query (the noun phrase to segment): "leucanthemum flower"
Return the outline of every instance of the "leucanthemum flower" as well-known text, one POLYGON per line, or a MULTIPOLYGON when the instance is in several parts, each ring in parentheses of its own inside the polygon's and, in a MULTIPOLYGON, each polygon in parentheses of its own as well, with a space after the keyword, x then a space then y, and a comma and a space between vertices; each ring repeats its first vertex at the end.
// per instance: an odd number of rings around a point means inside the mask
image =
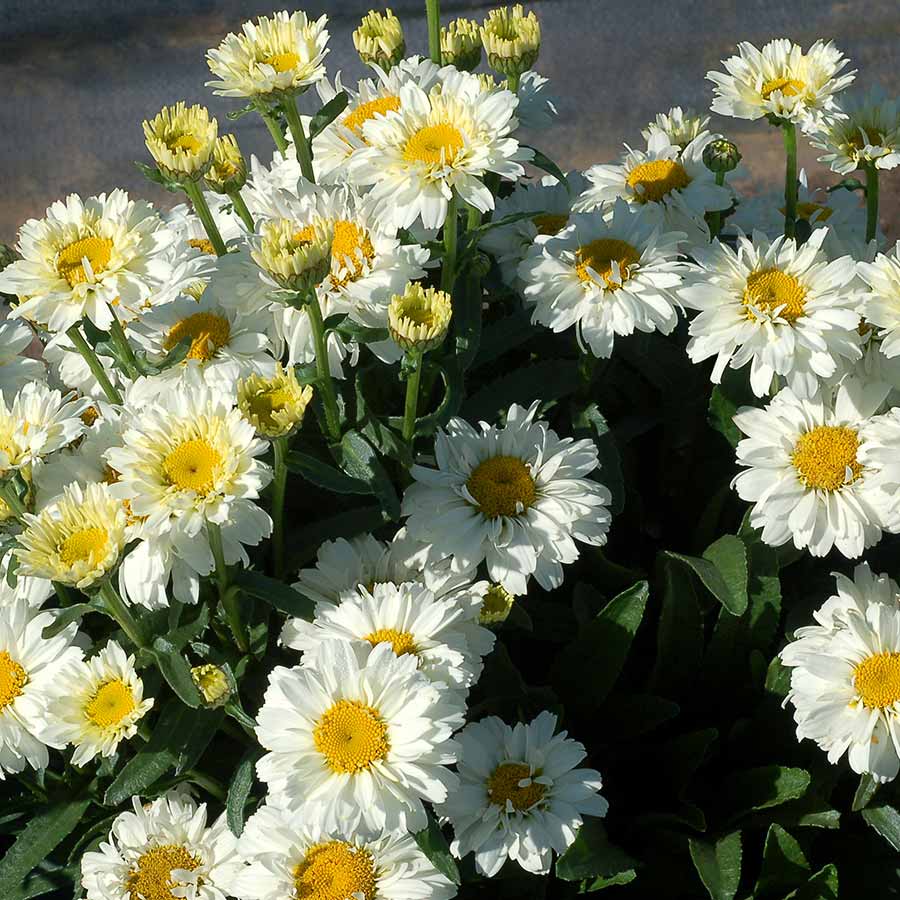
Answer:
POLYGON ((415 832, 425 827, 427 821, 422 801, 443 802, 458 780, 446 767, 454 762, 456 747, 450 735, 462 722, 465 707, 457 692, 440 690, 419 670, 415 656, 396 656, 388 643, 372 647, 332 640, 318 650, 316 668, 274 668, 258 717, 257 739, 268 752, 257 764, 258 777, 267 784, 271 804, 301 814, 304 821, 332 831, 342 828, 354 829, 361 823, 374 830, 415 832))
POLYGON ((144 120, 143 125, 146 147, 162 173, 173 179, 199 180, 210 167, 218 133, 217 121, 210 117, 208 109, 198 104, 188 107, 182 100, 172 106, 166 106, 151 120, 144 120))
POLYGON ((81 859, 82 883, 88 900, 109 900, 126 897, 166 900, 177 897, 193 900, 224 900, 231 895, 233 882, 243 865, 237 852, 237 840, 226 825, 224 814, 208 826, 206 804, 196 805, 187 793, 174 790, 143 806, 138 796, 133 798, 133 811, 122 812, 113 822, 108 839, 100 844, 99 850, 86 852, 81 859))
POLYGON ((0 326, 0 392, 8 402, 12 402, 16 393, 29 382, 47 381, 47 369, 39 359, 30 358, 22 355, 31 345, 35 337, 34 332, 27 324, 20 322, 2 322, 0 326))
POLYGON ((599 466, 596 447, 592 441, 561 438, 542 421, 534 421, 541 401, 535 401, 527 410, 515 404, 508 411, 504 428, 480 422, 480 431, 458 417, 451 420, 446 429, 438 431, 435 443, 436 470, 416 464, 411 471, 414 482, 405 492, 401 506, 410 538, 432 546, 440 556, 451 556, 456 568, 473 568, 485 559, 490 578, 517 595, 525 593, 528 578, 533 575, 544 589, 557 588, 563 581, 563 566, 579 558, 575 540, 602 547, 609 527, 611 495, 605 486, 586 477, 599 466))
POLYGON ((351 177, 361 184, 371 185, 371 195, 378 204, 378 214, 389 218, 396 227, 410 227, 419 217, 426 228, 440 227, 446 218, 449 201, 455 190, 461 200, 483 212, 493 209, 493 196, 481 180, 488 171, 512 181, 525 173, 520 161, 530 159, 530 152, 509 136, 518 124, 514 114, 517 101, 512 93, 502 88, 484 93, 477 75, 445 70, 439 89, 433 88, 427 93, 412 81, 400 87, 400 108, 364 122, 361 133, 369 145, 353 153, 347 163, 351 177))
POLYGON ((631 335, 634 331, 670 333, 677 323, 677 300, 673 292, 681 284, 683 265, 678 262, 680 246, 686 238, 683 232, 660 233, 649 221, 631 208, 621 198, 616 201, 612 216, 606 219, 596 214, 577 214, 560 233, 537 239, 517 269, 526 302, 533 309, 532 320, 559 333, 575 325, 580 346, 587 345, 596 357, 611 357, 615 337, 631 335))
POLYGON ((283 289, 298 293, 305 293, 317 287, 328 273, 331 257, 331 247, 334 237, 334 223, 317 216, 301 226, 294 218, 273 218, 260 223, 259 234, 253 238, 251 255, 261 270, 283 289))
POLYGON ((836 573, 836 591, 814 615, 817 624, 799 629, 780 655, 783 663, 791 668, 791 690, 784 702, 793 704, 798 740, 811 739, 828 755, 829 763, 836 764, 845 752, 853 772, 871 775, 879 784, 893 780, 900 770, 900 588, 887 574, 874 575, 865 563, 855 568, 852 579, 836 573))
POLYGON ((481 38, 489 65, 495 70, 505 75, 514 77, 531 68, 537 59, 541 43, 541 33, 540 24, 534 12, 530 10, 526 15, 521 4, 515 4, 512 8, 504 6, 490 10, 481 28, 481 38))
POLYGON ((736 447, 737 464, 747 467, 734 478, 733 485, 741 499, 754 504, 750 513, 750 526, 760 529, 763 542, 778 547, 792 540, 797 549, 807 548, 813 556, 824 556, 834 547, 846 557, 855 558, 880 539, 882 529, 892 523, 890 492, 900 481, 900 425, 892 415, 873 416, 887 394, 888 386, 880 383, 866 384, 850 379, 843 382, 832 397, 828 392, 810 399, 798 398, 788 387, 779 392, 764 409, 742 407, 734 417, 734 423, 746 436, 736 447))
POLYGON ((381 834, 341 829, 329 830, 300 816, 269 806, 263 806, 249 818, 239 841, 239 851, 246 864, 233 885, 234 894, 246 900, 284 900, 289 897, 323 900, 341 897, 369 900, 451 900, 457 888, 434 867, 409 833, 381 834))
POLYGON ((708 133, 709 116, 702 116, 698 114, 691 108, 683 109, 679 105, 671 108, 665 113, 658 113, 642 132, 642 136, 649 143, 653 135, 657 133, 662 133, 670 144, 684 148, 694 140, 708 133))
POLYGON ((310 385, 300 386, 293 367, 284 368, 279 362, 273 375, 265 376, 254 373, 239 382, 237 388, 237 405, 243 415, 260 436, 268 438, 284 437, 298 428, 313 394, 313 389, 310 385))
POLYGON ((219 135, 214 145, 212 161, 209 170, 205 173, 204 180, 206 184, 212 191, 221 195, 227 195, 229 191, 239 191, 245 184, 247 177, 247 166, 235 136, 231 134, 219 135))
POLYGON ((481 61, 482 55, 482 44, 480 27, 475 20, 464 18, 454 19, 440 29, 440 53, 442 66, 452 66, 460 70, 471 71, 477 68, 481 61))
POLYGON ((55 615, 48 611, 40 612, 29 607, 26 600, 20 598, 7 605, 0 606, 0 781, 9 773, 22 772, 27 766, 37 770, 45 769, 49 762, 48 745, 60 749, 65 745, 47 734, 48 708, 61 670, 81 659, 81 650, 72 645, 76 635, 77 625, 73 622, 51 638, 43 638, 43 630, 54 622, 55 615))
POLYGON ((367 65, 377 66, 387 72, 404 57, 406 47, 401 22, 392 12, 390 8, 386 8, 384 13, 371 9, 363 18, 359 26, 352 34, 353 43, 363 63, 367 65))
POLYGON ((877 327, 881 339, 880 350, 888 358, 900 357, 900 241, 890 254, 879 253, 873 262, 859 262, 857 266, 857 274, 869 289, 860 295, 861 302, 860 311, 866 323, 877 327))
POLYGON ((52 583, 45 579, 25 576, 14 570, 14 578, 10 578, 10 563, 14 558, 11 547, 0 559, 0 607, 6 607, 22 601, 30 608, 37 610, 55 593, 52 583))
POLYGON ((403 350, 423 352, 439 346, 448 330, 452 314, 452 299, 448 293, 431 287, 423 288, 418 282, 410 282, 402 293, 393 295, 388 308, 388 328, 393 341, 403 350))
POLYGON ((841 73, 849 62, 832 42, 816 41, 806 52, 788 39, 777 39, 767 43, 761 50, 747 42, 738 43, 738 55, 722 61, 727 73, 708 72, 706 78, 715 84, 712 111, 722 115, 752 120, 768 115, 800 125, 806 131, 813 131, 823 122, 823 114, 834 114, 838 112, 835 95, 847 87, 855 78, 855 71, 841 73))
POLYGON ((75 748, 71 759, 72 765, 83 766, 98 756, 105 758, 115 753, 121 741, 130 739, 136 734, 139 720, 153 707, 153 699, 144 699, 143 682, 136 672, 134 656, 128 656, 118 643, 110 640, 101 651, 88 660, 65 667, 59 678, 56 695, 49 707, 48 733, 59 744, 73 744, 75 748))
POLYGON ((803 247, 782 236, 771 242, 761 231, 737 240, 737 251, 717 241, 707 247, 692 249, 695 264, 690 264, 678 294, 685 306, 701 313, 691 321, 688 354, 694 363, 716 357, 711 380, 718 384, 727 365, 736 370, 750 362, 750 381, 754 394, 760 398, 770 392, 774 375, 781 376, 798 396, 811 396, 818 389, 819 379, 833 376, 842 360, 855 361, 862 357, 857 330, 860 320, 855 293, 847 289, 855 276, 855 263, 849 255, 829 262, 822 248, 828 231, 824 227, 815 229, 803 247))
POLYGON ((305 90, 325 76, 324 58, 327 53, 328 32, 325 28, 327 15, 311 22, 303 11, 290 12, 282 11, 269 17, 261 16, 254 22, 245 22, 239 34, 229 33, 216 49, 210 49, 207 54, 207 64, 216 79, 205 83, 219 96, 250 98, 295 94, 305 90))
POLYGON ((556 715, 543 711, 529 724, 518 723, 512 728, 495 716, 468 725, 458 734, 460 786, 435 811, 453 824, 454 836, 450 851, 459 859, 474 851, 476 870, 490 878, 498 873, 508 857, 533 874, 546 874, 550 868, 552 852, 561 854, 574 842, 585 815, 605 816, 609 804, 599 793, 602 783, 599 771, 575 767, 587 756, 583 744, 568 738, 565 731, 556 734, 556 715))

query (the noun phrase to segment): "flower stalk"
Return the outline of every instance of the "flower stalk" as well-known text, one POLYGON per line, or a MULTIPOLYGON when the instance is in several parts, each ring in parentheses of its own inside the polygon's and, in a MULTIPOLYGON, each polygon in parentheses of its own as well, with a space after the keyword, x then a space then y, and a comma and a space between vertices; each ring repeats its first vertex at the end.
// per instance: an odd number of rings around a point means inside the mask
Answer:
POLYGON ((874 162, 869 161, 865 166, 866 177, 866 185, 865 189, 866 199, 866 244, 876 239, 878 226, 879 192, 879 173, 874 162))
POLYGON ((420 385, 423 366, 423 353, 418 350, 410 350, 406 356, 409 361, 402 432, 404 440, 408 443, 412 443, 415 433, 420 385))
POLYGON ((333 442, 340 441, 340 418, 337 405, 334 385, 330 370, 324 322, 316 290, 311 288, 305 306, 309 319, 314 341, 317 376, 317 384, 322 398, 329 440, 333 442))
POLYGON ((219 597, 227 620, 238 649, 244 654, 249 650, 249 642, 246 629, 242 619, 239 601, 240 591, 236 585, 230 585, 228 568, 225 562, 221 532, 218 524, 208 521, 207 525, 210 547, 215 563, 214 575, 217 584, 219 597))
POLYGON ((293 97, 289 97, 284 102, 282 106, 288 126, 292 136, 298 161, 304 178, 311 183, 315 183, 310 144, 308 139, 293 97))
POLYGON ((426 0, 426 8, 428 32, 429 51, 429 55, 432 61, 441 66, 440 31, 441 33, 440 18, 440 4, 439 0, 426 0))
POLYGON ((117 388, 111 383, 102 364, 93 350, 82 335, 77 324, 70 327, 66 332, 68 338, 85 361, 93 375, 101 387, 109 402, 118 405, 122 405, 123 399, 117 388))
POLYGON ((235 211, 249 231, 252 233, 255 229, 255 224, 252 216, 238 188, 229 188, 226 192, 233 205, 235 211))
POLYGON ((267 105, 261 101, 257 101, 254 105, 257 111, 265 124, 271 135, 278 151, 283 153, 287 150, 288 144, 285 136, 277 120, 275 115, 267 105))
POLYGON ((107 578, 99 585, 99 595, 104 602, 107 612, 119 625, 136 647, 142 648, 147 646, 147 639, 140 624, 128 608, 111 582, 107 578))
POLYGON ((274 466, 272 501, 273 535, 272 539, 273 553, 273 566, 275 577, 282 578, 284 571, 284 506, 287 474, 286 457, 288 449, 288 439, 285 435, 273 440, 274 466))
POLYGON ((784 233, 786 237, 794 239, 796 231, 796 214, 798 194, 797 159, 797 138, 795 124, 786 121, 782 126, 786 159, 785 178, 785 218, 784 233))
POLYGON ((200 219, 206 233, 217 255, 222 256, 227 253, 227 249, 212 215, 201 188, 197 182, 188 180, 182 183, 183 188, 191 202, 195 212, 200 219))

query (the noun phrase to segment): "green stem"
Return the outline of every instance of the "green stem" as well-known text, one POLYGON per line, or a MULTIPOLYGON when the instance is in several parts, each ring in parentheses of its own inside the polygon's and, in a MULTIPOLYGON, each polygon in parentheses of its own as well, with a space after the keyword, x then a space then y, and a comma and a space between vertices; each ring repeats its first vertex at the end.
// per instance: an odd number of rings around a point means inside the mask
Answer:
POLYGON ((145 647, 147 643, 141 625, 134 617, 119 595, 112 583, 107 579, 100 584, 99 593, 105 604, 108 612, 117 622, 135 646, 139 647, 145 647))
POLYGON ((428 31, 429 53, 430 59, 438 65, 441 65, 440 37, 440 4, 439 0, 426 0, 426 7, 428 31))
POLYGON ((458 218, 457 213, 458 203, 455 191, 448 204, 446 216, 443 228, 444 250, 444 257, 442 265, 441 282, 441 290, 452 294, 453 285, 455 280, 455 272, 457 245, 458 218))
POLYGON ((419 351, 409 351, 409 356, 415 360, 415 364, 407 379, 403 425, 402 431, 404 440, 409 444, 413 441, 417 416, 418 402, 421 377, 423 366, 423 354, 419 351))
POLYGON ((284 505, 287 471, 285 459, 288 449, 288 438, 283 436, 277 438, 273 441, 274 461, 274 469, 272 501, 273 535, 273 565, 275 577, 282 578, 284 570, 284 531, 283 527, 284 513, 284 505))
POLYGON ((269 107, 263 101, 258 101, 253 104, 269 130, 278 151, 284 153, 287 149, 288 143, 275 115, 269 107))
POLYGON ((195 212, 200 219, 217 255, 222 256, 227 253, 227 249, 212 215, 198 182, 194 181, 186 181, 183 185, 185 192, 191 201, 195 212))
POLYGON ((868 243, 877 238, 879 198, 879 173, 874 163, 870 162, 866 166, 866 242, 868 243))
POLYGON ((239 589, 233 585, 229 585, 229 578, 228 569, 224 559, 224 555, 221 532, 218 524, 207 522, 207 528, 210 546, 215 564, 214 575, 217 583, 219 598, 238 648, 242 653, 246 653, 249 647, 249 643, 246 631, 242 621, 239 600, 239 589))
POLYGON ((195 769, 190 769, 185 774, 187 780, 197 785, 205 790, 220 802, 225 802, 227 797, 225 788, 218 780, 195 769))
POLYGON ((290 132, 295 146, 297 158, 304 178, 315 184, 315 179, 312 162, 312 156, 309 142, 293 97, 289 97, 282 105, 290 132))
POLYGON ((785 220, 784 233, 787 238, 795 238, 795 230, 798 190, 797 167, 797 143, 796 128, 793 123, 785 122, 782 126, 786 159, 785 178, 785 220))
POLYGON ((71 606, 74 602, 74 598, 68 587, 58 582, 53 581, 52 585, 62 607, 71 606))
POLYGON ((0 484, 0 497, 9 508, 17 519, 21 520, 24 514, 27 510, 17 493, 15 487, 9 479, 4 479, 0 484))
MULTIPOLYGON (((721 229, 722 219, 722 210, 716 210, 710 213, 710 240, 711 242, 717 238, 721 229)), ((715 172, 715 181, 718 186, 724 186, 725 172, 715 172)))
POLYGON ((77 324, 70 327, 66 332, 68 338, 83 358, 109 401, 117 405, 122 405, 123 401, 119 392, 109 379, 103 366, 94 352, 82 335, 77 324))
POLYGON ((110 329, 110 333, 114 344, 118 347, 122 361, 130 378, 137 379, 140 375, 134 353, 121 324, 112 305, 108 305, 112 318, 112 324, 110 329))
POLYGON ((321 393, 329 439, 334 442, 340 441, 340 422, 333 381, 331 377, 324 324, 317 294, 313 287, 306 307, 314 340, 317 375, 317 386, 321 393))
POLYGON ((516 74, 507 76, 507 89, 513 93, 517 93, 519 86, 520 76, 517 72, 516 74))
POLYGON ((255 231, 255 224, 251 214, 246 204, 237 188, 232 188, 227 190, 227 195, 231 200, 235 211, 251 233, 255 231))

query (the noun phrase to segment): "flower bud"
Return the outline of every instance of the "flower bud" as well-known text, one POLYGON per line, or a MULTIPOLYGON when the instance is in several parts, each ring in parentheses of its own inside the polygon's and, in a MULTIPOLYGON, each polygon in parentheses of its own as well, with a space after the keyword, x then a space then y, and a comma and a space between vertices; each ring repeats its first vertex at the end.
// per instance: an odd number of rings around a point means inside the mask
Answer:
POLYGON ((402 26, 398 19, 388 7, 384 12, 372 10, 363 18, 360 25, 353 33, 353 41, 362 62, 367 65, 377 65, 386 72, 404 57, 406 48, 402 26))
POLYGON ((286 219, 271 220, 262 225, 260 235, 251 251, 251 258, 283 288, 305 294, 322 282, 331 268, 331 250, 333 239, 333 225, 325 220, 320 218, 305 226, 299 228, 296 222, 286 219))
POLYGON ((491 583, 484 596, 480 613, 480 624, 485 625, 498 624, 503 622, 507 619, 516 598, 499 583, 491 583))
POLYGON ((302 422, 305 411, 313 395, 312 386, 300 386, 293 367, 284 368, 278 362, 275 374, 269 377, 254 373, 238 382, 237 393, 237 403, 239 410, 260 436, 269 439, 286 436, 296 430, 302 422))
POLYGON ((537 18, 532 11, 525 15, 522 4, 517 4, 511 8, 503 7, 490 11, 481 29, 481 38, 490 66, 496 71, 509 77, 516 78, 534 65, 539 53, 541 38, 540 26, 537 18))
POLYGON ((224 670, 212 663, 191 667, 191 675, 206 704, 212 707, 218 707, 224 705, 228 700, 232 691, 228 678, 224 670))
POLYGON ((403 295, 397 294, 391 298, 388 310, 388 324, 391 337, 402 349, 423 352, 437 347, 442 341, 448 329, 452 313, 452 306, 449 294, 433 288, 423 288, 418 282, 409 282, 403 295))
POLYGON ((726 173, 734 170, 741 161, 742 157, 736 145, 728 139, 720 138, 709 142, 704 149, 702 157, 704 165, 711 171, 717 174, 726 173))
POLYGON ((458 70, 472 71, 480 64, 482 56, 482 48, 480 28, 476 21, 464 18, 460 18, 453 21, 447 26, 441 28, 440 43, 441 61, 442 65, 454 65, 458 70))
POLYGON ((182 101, 172 106, 163 108, 154 119, 143 122, 146 146, 162 173, 175 180, 199 180, 210 167, 217 136, 217 121, 211 118, 207 109, 199 104, 188 107, 182 101))
POLYGON ((212 191, 222 194, 226 194, 230 191, 240 190, 245 184, 247 177, 247 167, 234 135, 228 134, 218 137, 214 146, 212 163, 205 177, 206 184, 212 191))

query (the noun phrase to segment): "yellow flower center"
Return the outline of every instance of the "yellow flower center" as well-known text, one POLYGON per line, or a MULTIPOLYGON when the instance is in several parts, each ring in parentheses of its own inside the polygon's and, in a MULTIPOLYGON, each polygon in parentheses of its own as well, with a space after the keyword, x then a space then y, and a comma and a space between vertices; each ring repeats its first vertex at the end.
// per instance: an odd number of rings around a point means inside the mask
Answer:
POLYGON ((565 227, 568 222, 569 216, 565 214, 542 213, 532 217, 532 221, 540 235, 555 235, 565 227))
POLYGON ((857 665, 854 670, 854 685, 865 707, 872 709, 883 709, 891 706, 900 700, 900 652, 883 652, 869 657, 857 665))
POLYGON ((359 701, 340 700, 324 713, 313 731, 313 737, 316 748, 325 758, 332 771, 338 773, 356 773, 368 769, 374 762, 385 759, 389 750, 387 735, 387 726, 376 709, 359 701))
POLYGON ((114 242, 108 238, 92 236, 79 239, 68 245, 58 252, 56 263, 57 273, 67 281, 71 288, 79 284, 88 281, 88 274, 83 261, 87 259, 90 269, 95 276, 103 272, 109 263, 114 242))
POLYGON ((200 864, 200 859, 181 845, 170 844, 153 847, 138 858, 136 868, 130 872, 126 885, 129 900, 174 900, 172 889, 180 886, 184 883, 174 880, 171 875, 172 870, 194 871, 200 864))
POLYGON ((546 791, 545 786, 532 780, 534 777, 529 766, 522 763, 502 763, 492 772, 487 781, 487 792, 491 803, 505 809, 508 801, 516 811, 525 812, 542 800, 546 791), (529 780, 528 784, 520 787, 520 781, 529 780))
POLYGON ((533 504, 536 499, 535 485, 528 466, 517 457, 499 455, 485 460, 474 469, 467 481, 467 489, 487 518, 518 515, 533 504))
POLYGON ((342 125, 360 136, 364 122, 379 116, 384 115, 389 112, 399 110, 400 106, 400 97, 392 95, 388 95, 359 105, 343 119, 342 125))
POLYGON ((106 550, 108 543, 108 533, 106 528, 95 526, 76 531, 63 541, 59 548, 59 556, 62 563, 67 566, 71 566, 78 562, 90 561, 93 565, 106 550))
POLYGON ((640 261, 640 252, 626 241, 610 238, 600 238, 580 247, 576 252, 576 271, 580 281, 593 283, 608 290, 615 290, 630 278, 630 268, 640 261), (619 271, 613 272, 613 262, 619 271), (600 276, 602 283, 595 277, 600 276))
POLYGON ((28 680, 27 674, 22 666, 9 655, 8 651, 1 651, 0 656, 0 712, 12 703, 17 697, 21 695, 28 680))
POLYGON ((274 68, 276 72, 283 73, 296 67, 300 61, 299 55, 293 52, 288 51, 271 55, 261 60, 261 62, 274 68))
POLYGON ((346 842, 336 840, 315 845, 308 850, 302 862, 296 866, 293 873, 297 900, 346 900, 353 897, 362 900, 374 900, 377 893, 375 865, 371 853, 346 842))
POLYGON ((181 151, 185 153, 192 154, 196 153, 203 149, 206 144, 190 132, 187 132, 180 135, 170 137, 166 142, 168 148, 172 151, 181 151))
POLYGON ((101 728, 105 728, 117 725, 124 718, 135 710, 136 705, 132 691, 129 685, 119 679, 113 679, 102 684, 94 696, 85 707, 85 715, 92 722, 101 728))
POLYGON ((647 202, 659 202, 670 192, 687 187, 692 180, 681 163, 673 160, 653 160, 636 165, 627 176, 627 183, 635 191, 637 200, 642 203, 647 202))
POLYGON ((212 243, 209 239, 198 238, 188 239, 188 244, 193 248, 201 250, 205 254, 216 256, 217 255, 212 243))
POLYGON ((391 643, 393 652, 398 656, 417 653, 417 649, 413 635, 407 631, 400 631, 393 629, 378 629, 363 638, 374 646, 381 643, 391 643))
POLYGON ((167 455, 162 466, 164 474, 170 484, 182 490, 191 490, 205 496, 212 490, 217 472, 223 462, 219 452, 206 441, 202 439, 192 439, 182 443, 167 455))
POLYGON ((189 316, 172 326, 165 339, 164 346, 166 350, 170 350, 187 337, 191 339, 191 346, 186 358, 208 361, 230 340, 230 324, 227 318, 207 312, 199 312, 189 316))
POLYGON ((742 302, 746 309, 745 316, 752 321, 756 321, 755 309, 772 315, 776 309, 781 308, 778 315, 790 323, 794 322, 803 315, 807 290, 796 277, 775 268, 754 271, 748 276, 742 302))
POLYGON ((464 138, 461 132, 453 125, 449 123, 442 123, 435 125, 426 126, 420 129, 408 139, 403 152, 404 159, 410 162, 420 162, 429 165, 440 165, 451 163, 464 145, 464 138))
POLYGON ((771 79, 764 83, 761 90, 761 95, 763 99, 769 99, 772 93, 779 91, 785 96, 791 97, 799 95, 804 89, 806 85, 803 81, 785 76, 771 79))
POLYGON ((262 391, 250 397, 249 402, 250 413, 258 418, 264 425, 272 427, 276 424, 272 415, 282 411, 293 401, 293 395, 288 389, 280 387, 262 391))
POLYGON ((859 478, 862 472, 862 466, 857 460, 859 440, 856 430, 843 426, 818 426, 799 437, 791 456, 791 461, 798 473, 799 480, 808 488, 830 491, 837 490, 859 478))
POLYGON ((332 287, 339 288, 356 279, 362 274, 364 266, 371 263, 375 256, 375 250, 367 232, 355 223, 347 220, 339 220, 334 223, 334 233, 331 251, 332 258, 349 271, 342 277, 331 276, 332 287))

